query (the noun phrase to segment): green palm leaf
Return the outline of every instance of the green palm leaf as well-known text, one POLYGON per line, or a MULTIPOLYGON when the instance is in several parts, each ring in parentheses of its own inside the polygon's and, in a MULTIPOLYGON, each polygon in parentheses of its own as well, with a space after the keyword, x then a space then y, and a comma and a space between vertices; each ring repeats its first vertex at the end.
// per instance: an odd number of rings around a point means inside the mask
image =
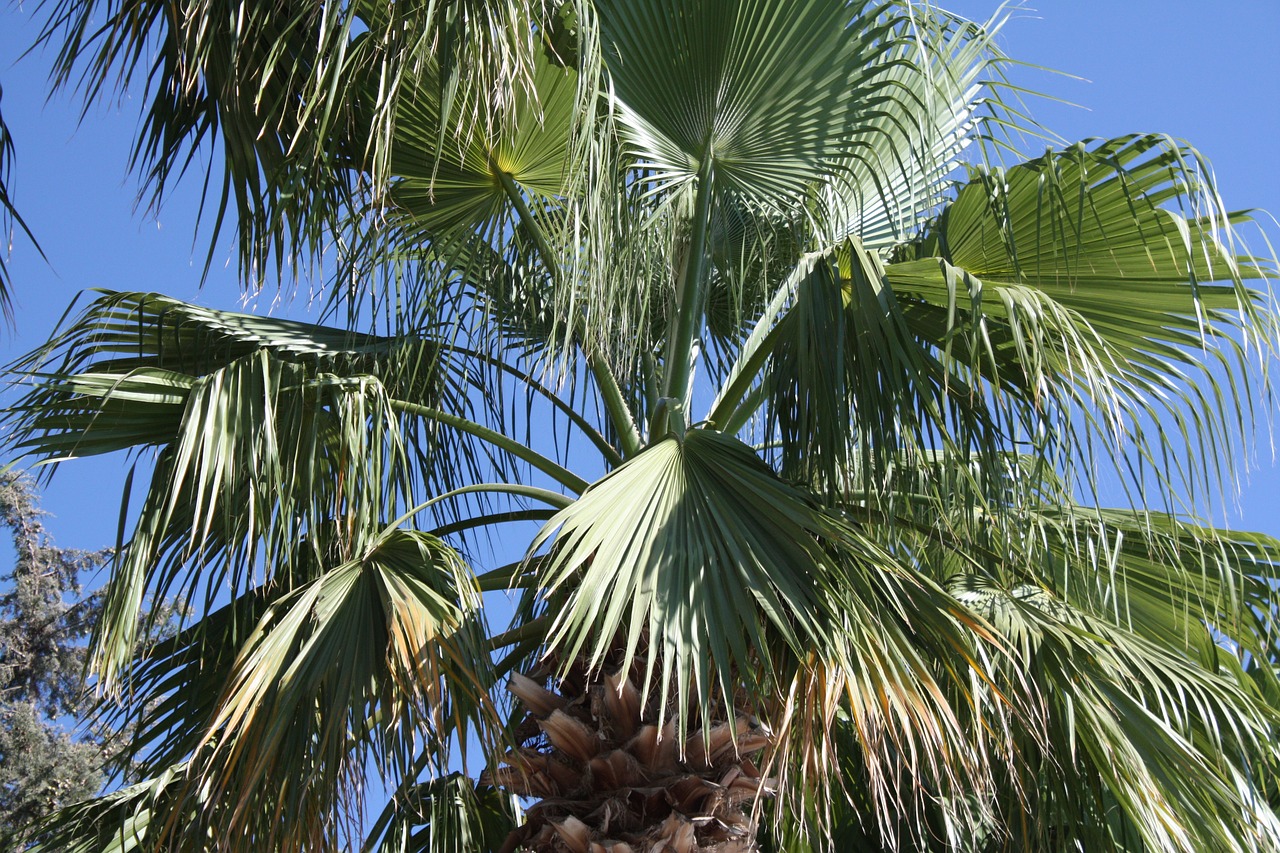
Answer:
POLYGON ((601 41, 624 132, 640 168, 651 171, 654 186, 667 189, 690 182, 708 162, 720 189, 765 202, 802 199, 809 183, 827 174, 834 160, 847 152, 846 138, 859 121, 873 115, 881 102, 896 95, 877 78, 882 63, 889 61, 905 20, 866 1, 847 7, 828 3, 709 2, 693 6, 672 2, 639 5, 609 2, 600 5, 601 41))
MULTIPOLYGON (((273 603, 243 645, 211 719, 191 779, 214 783, 210 800, 231 808, 229 831, 288 847, 314 846, 335 829, 327 816, 351 801, 346 794, 370 757, 388 769, 409 766, 416 754, 417 736, 429 742, 451 736, 441 725, 455 713, 464 718, 487 713, 485 655, 474 623, 479 602, 470 571, 455 553, 430 536, 390 529, 354 561, 326 569, 318 578, 273 603), (261 814, 249 805, 270 794, 276 813, 261 814)), ((173 825, 177 837, 200 838, 205 827, 173 825)))
POLYGON ((959 598, 981 613, 1019 648, 1024 668, 1015 678, 1028 677, 1044 700, 1048 739, 1042 744, 1022 743, 1015 748, 1033 755, 1043 753, 1047 761, 1030 760, 1025 767, 1034 774, 1010 784, 1044 799, 1031 812, 1035 817, 1030 844, 1045 844, 1048 838, 1075 839, 1091 849, 1109 847, 1111 826, 1105 821, 1078 821, 1082 811, 1102 812, 1083 780, 1097 775, 1136 833, 1150 849, 1191 851, 1244 845, 1269 850, 1280 844, 1280 821, 1261 803, 1256 781, 1246 778, 1229 756, 1252 751, 1256 743, 1270 738, 1275 720, 1231 683, 1198 667, 1195 663, 1077 611, 1037 589, 1022 586, 1006 593, 972 584, 958 593, 959 598))
POLYGON ((1242 220, 1213 208, 1190 153, 1146 136, 1062 152, 965 185, 929 234, 896 250, 896 261, 885 264, 856 243, 828 262, 805 257, 779 288, 740 354, 710 419, 737 431, 763 399, 779 425, 784 471, 830 483, 860 444, 864 476, 873 476, 896 451, 937 447, 942 441, 963 452, 999 445, 998 435, 1045 435, 1058 465, 1100 453, 1115 459, 1132 443, 1152 486, 1168 497, 1179 484, 1192 493, 1220 480, 1250 424, 1255 396, 1242 380, 1251 358, 1271 347, 1262 294, 1245 283, 1266 274, 1270 266, 1240 252, 1230 224, 1242 220), (1203 449, 1197 466, 1181 465, 1145 442, 1139 424, 1162 419, 1190 445, 1203 449), (1162 206, 1175 202, 1204 215, 1189 221, 1162 206), (749 390, 762 373, 761 394, 749 390))
POLYGON ((656 680, 664 707, 669 699, 684 708, 692 700, 704 709, 737 693, 737 677, 750 679, 756 654, 768 654, 778 635, 796 651, 822 631, 820 586, 833 569, 812 535, 829 524, 804 496, 776 478, 746 446, 707 430, 692 430, 682 440, 668 439, 625 464, 548 522, 533 549, 555 537, 550 558, 541 564, 539 585, 556 605, 549 646, 564 662, 582 655, 595 667, 603 666, 615 643, 622 642, 623 656, 608 665, 627 669, 643 642, 651 670, 661 661, 656 680))
POLYGON ((119 554, 93 647, 104 684, 113 685, 132 652, 142 605, 148 592, 161 596, 179 594, 188 605, 212 603, 224 582, 237 594, 252 589, 259 559, 271 570, 266 579, 290 585, 300 560, 320 561, 329 543, 308 535, 343 519, 345 552, 358 553, 388 522, 419 503, 424 482, 439 484, 467 465, 467 454, 446 451, 438 468, 429 461, 433 438, 395 408, 386 387, 368 371, 382 372, 394 390, 436 403, 442 385, 434 379, 432 345, 361 336, 301 324, 210 311, 158 297, 125 294, 105 296, 48 347, 22 362, 31 371, 52 360, 58 368, 9 413, 23 450, 50 459, 150 446, 161 448, 134 531, 119 554))
POLYGON ((1246 434, 1255 396, 1243 377, 1250 354, 1269 352, 1274 332, 1262 311, 1266 297, 1245 283, 1269 274, 1271 265, 1242 253, 1232 226, 1246 217, 1225 213, 1205 182, 1204 167, 1195 152, 1157 137, 1127 137, 1086 148, 1082 145, 976 179, 962 188, 928 235, 898 251, 902 262, 888 264, 885 275, 907 307, 913 331, 939 349, 965 382, 976 386, 979 376, 1001 390, 1052 409, 1066 458, 1088 446, 1095 434, 1104 448, 1134 443, 1159 489, 1171 488, 1159 472, 1172 468, 1187 492, 1201 492, 1230 469, 1224 463, 1246 434), (1200 467, 1172 466, 1141 438, 1139 422, 1162 419, 1199 453, 1200 467), (908 260, 933 254, 943 260, 908 260))
POLYGON ((122 6, 90 0, 59 0, 50 6, 41 40, 59 43, 53 85, 79 87, 87 103, 138 83, 140 57, 157 55, 148 67, 144 118, 131 161, 159 203, 205 142, 218 141, 226 177, 218 194, 210 258, 223 224, 232 222, 238 233, 242 267, 248 278, 263 274, 274 262, 276 274, 323 251, 334 233, 348 229, 351 205, 365 189, 363 175, 378 192, 387 188, 398 101, 415 88, 418 72, 426 63, 444 65, 452 82, 451 111, 481 125, 510 124, 516 93, 528 87, 538 46, 531 29, 545 14, 543 4, 491 4, 466 1, 391 6, 365 2, 317 5, 286 10, 219 0, 204 0, 175 14, 160 0, 144 0, 122 6), (460 73, 472 75, 476 87, 457 87, 460 73))
POLYGON ((57 812, 39 826, 37 838, 31 849, 51 853, 126 853, 151 849, 150 842, 153 837, 153 823, 159 823, 167 806, 172 803, 177 789, 181 786, 185 765, 165 769, 148 779, 57 812))
MULTIPOLYGON (((128 671, 132 693, 104 698, 95 709, 95 720, 118 731, 131 731, 130 741, 118 745, 112 760, 113 770, 122 776, 131 773, 143 778, 161 778, 169 768, 183 765, 208 732, 208 726, 218 708, 218 703, 242 647, 273 601, 281 596, 280 591, 261 586, 216 609, 194 625, 188 626, 135 656, 128 671), (140 696, 159 696, 160 700, 138 701, 140 696)), ((315 576, 314 570, 298 582, 315 576)))
POLYGON ((516 825, 510 796, 491 788, 477 789, 463 774, 453 774, 414 787, 379 840, 372 837, 364 849, 381 853, 492 853, 501 849, 508 834, 516 825))
POLYGON ((899 93, 881 102, 873 115, 865 117, 849 133, 850 154, 837 178, 824 182, 818 193, 819 209, 826 215, 819 232, 824 245, 852 235, 869 249, 886 250, 918 230, 921 220, 945 200, 948 179, 960 168, 971 144, 996 130, 985 126, 1009 121, 995 96, 1006 61, 993 42, 1004 20, 1001 11, 984 27, 931 8, 915 8, 909 14, 914 37, 901 39, 893 46, 889 61, 883 62, 878 83, 899 93))
POLYGON ((275 848, 337 846, 360 836, 358 790, 366 762, 376 762, 386 773, 405 772, 422 748, 433 750, 479 726, 481 739, 489 738, 495 720, 485 686, 492 683, 477 619, 479 600, 470 571, 457 554, 432 537, 393 528, 355 562, 324 568, 313 580, 284 595, 256 595, 221 610, 199 626, 163 643, 156 657, 145 661, 139 682, 169 692, 159 706, 138 705, 139 733, 144 743, 158 742, 161 748, 140 756, 130 751, 123 758, 139 757, 154 780, 64 813, 45 827, 47 850, 81 842, 87 820, 104 849, 152 849, 156 846, 201 847, 215 825, 221 838, 254 838, 275 848), (174 753, 195 755, 191 762, 166 767, 164 758, 174 753))
MULTIPOLYGON (((858 489, 880 482, 897 454, 915 455, 939 444, 964 450, 991 446, 1006 417, 997 406, 989 406, 967 383, 951 375, 937 355, 916 340, 905 307, 897 298, 876 255, 853 241, 843 246, 830 261, 814 263, 798 281, 789 309, 772 331, 764 387, 769 422, 777 424, 780 467, 786 476, 814 484, 819 490, 841 489, 852 474, 862 478, 858 489)), ((729 416, 730 425, 742 415, 729 416)))
MULTIPOLYGON (((12 284, 7 273, 8 250, 12 242, 11 237, 15 227, 31 240, 38 252, 43 253, 35 242, 34 237, 18 212, 10 194, 10 189, 15 151, 14 142, 2 115, 0 113, 0 239, 5 243, 5 250, 0 252, 0 310, 8 321, 12 321, 12 284)), ((0 87, 0 101, 3 97, 3 89, 0 87)))
POLYGON ((577 94, 577 74, 543 57, 536 61, 529 91, 518 93, 512 125, 488 130, 457 115, 445 117, 434 66, 423 76, 413 95, 400 103, 390 170, 396 177, 390 196, 408 233, 422 233, 446 245, 451 238, 464 240, 495 233, 512 207, 515 186, 537 199, 554 199, 566 192, 577 94))

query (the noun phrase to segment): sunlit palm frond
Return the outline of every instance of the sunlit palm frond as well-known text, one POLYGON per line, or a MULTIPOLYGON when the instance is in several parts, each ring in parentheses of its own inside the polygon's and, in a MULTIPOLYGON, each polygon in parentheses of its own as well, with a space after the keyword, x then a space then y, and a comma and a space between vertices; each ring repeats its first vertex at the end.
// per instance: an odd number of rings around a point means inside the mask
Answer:
POLYGON ((202 376, 236 359, 262 350, 281 361, 334 373, 361 373, 376 377, 402 399, 427 403, 460 393, 461 380, 447 373, 449 366, 442 354, 451 341, 443 335, 427 338, 412 334, 376 335, 302 322, 208 308, 155 293, 102 291, 80 315, 54 334, 47 343, 13 364, 14 371, 36 375, 55 370, 61 376, 92 374, 123 376, 147 371, 202 376))
POLYGON ((530 195, 530 201, 537 207, 540 198, 554 199, 566 192, 577 90, 577 73, 545 58, 537 59, 530 92, 518 94, 513 127, 488 130, 480 126, 467 126, 458 116, 443 120, 437 81, 430 72, 420 76, 417 89, 401 102, 390 168, 395 179, 391 193, 393 219, 403 219, 406 231, 416 230, 445 244, 451 239, 495 238, 503 214, 513 209, 512 185, 530 195))
POLYGON ((428 535, 392 528, 355 561, 337 566, 314 566, 292 585, 263 586, 218 610, 140 657, 130 673, 134 693, 99 704, 103 719, 134 731, 133 741, 120 745, 120 772, 162 777, 173 757, 196 756, 182 774, 186 785, 170 793, 172 802, 158 813, 154 832, 184 847, 214 826, 249 837, 274 839, 276 846, 339 844, 358 836, 361 780, 370 761, 390 779, 421 771, 419 756, 427 755, 434 774, 444 773, 452 743, 475 737, 487 744, 496 734, 496 712, 486 693, 495 680, 488 668, 478 593, 470 570, 452 550, 428 535), (334 818, 343 811, 351 812, 349 826, 334 818), (138 700, 134 696, 163 697, 158 701, 138 700))
MULTIPOLYGON (((1089 149, 1078 147, 967 184, 924 238, 901 248, 886 266, 856 244, 823 263, 806 256, 781 286, 745 343, 710 418, 733 431, 741 428, 760 401, 767 400, 780 426, 782 456, 828 479, 843 470, 856 442, 864 453, 885 454, 949 444, 964 451, 1000 449, 1017 440, 1042 442, 1057 465, 1100 456, 1118 460, 1133 442, 1138 460, 1128 472, 1137 488, 1199 490, 1219 481, 1252 422, 1254 401, 1265 397, 1267 389, 1242 382, 1251 360, 1271 350, 1263 293, 1246 284, 1267 274, 1272 265, 1242 253, 1229 226, 1243 218, 1219 211, 1190 153, 1153 138, 1128 138, 1089 149), (1161 420, 1201 452, 1191 466, 1170 459, 1144 440, 1143 424, 1161 420), (1165 208, 1174 201, 1199 212, 1193 221, 1165 208), (1046 431, 1048 417, 1063 422, 1046 431)), ((877 469, 862 459, 864 476, 877 469)))
POLYGON ((1012 455, 990 458, 941 452, 914 458, 904 456, 894 460, 892 489, 843 493, 840 504, 854 516, 875 524, 888 548, 911 554, 918 568, 940 583, 973 576, 1006 589, 1030 585, 1052 593, 1083 613, 1101 619, 1175 653, 1203 659, 1204 665, 1216 671, 1215 643, 1222 641, 1239 668, 1250 657, 1267 658, 1278 641, 1270 603, 1280 555, 1280 542, 1263 535, 1216 528, 1152 510, 1080 505, 1060 477, 1034 457, 1012 455))
MULTIPOLYGON (((465 737, 468 727, 453 721, 489 714, 483 634, 474 623, 479 602, 470 571, 453 551, 427 535, 389 529, 353 561, 325 568, 315 580, 274 601, 246 639, 222 691, 189 775, 191 789, 230 810, 213 824, 232 835, 268 840, 268 846, 310 847, 358 825, 359 793, 367 759, 376 762, 390 778, 404 773, 421 748, 434 752, 443 766, 448 758, 441 745, 455 735, 465 737), (335 817, 350 809, 351 826, 335 826, 335 817), (276 811, 263 814, 253 804, 268 798, 276 811)), ((177 819, 165 829, 175 837, 198 840, 209 828, 177 819)))
POLYGON ((1266 389, 1243 381, 1249 361, 1271 351, 1276 329, 1265 313, 1266 295, 1247 283, 1270 274, 1274 265, 1245 254, 1232 227, 1246 217, 1224 212, 1196 152, 1159 137, 1127 137, 1090 146, 1079 145, 1006 170, 985 173, 963 187, 924 238, 899 250, 900 263, 889 263, 885 275, 907 308, 913 331, 939 350, 949 366, 976 387, 980 376, 997 392, 1019 398, 1047 413, 1026 422, 1026 437, 1034 438, 1044 417, 1053 417, 1062 463, 1079 454, 1117 456, 1134 449, 1136 488, 1169 498, 1172 489, 1202 496, 1230 470, 1228 462, 1251 426, 1254 401, 1266 397, 1266 389), (1145 423, 1162 422, 1196 450, 1197 464, 1184 466, 1147 441, 1145 423))
POLYGON ((673 2, 646 5, 600 3, 601 42, 626 141, 648 184, 665 192, 691 182, 704 169, 720 190, 761 202, 802 201, 810 183, 826 175, 839 155, 848 153, 850 132, 898 92, 877 78, 883 64, 898 59, 893 54, 907 21, 897 11, 865 2, 849 7, 826 3, 710 2, 693 7, 673 2))
MULTIPOLYGON (((1192 656, 1202 656, 1219 641, 1229 646, 1229 654, 1239 659, 1268 657, 1277 642, 1274 626, 1265 618, 1271 610, 1280 544, 1270 537, 1200 526, 1161 513, 1118 510, 1091 510, 1071 505, 1042 508, 1031 516, 1044 551, 1038 573, 1040 582, 1086 612, 1092 613, 1163 647, 1192 656)), ((1204 665, 1216 670, 1212 654, 1204 665)))
POLYGON ((989 819, 994 777, 1006 757, 985 748, 980 732, 987 726, 1002 727, 1020 720, 1034 731, 1035 696, 1013 684, 983 719, 972 702, 974 685, 985 684, 991 669, 1006 662, 1008 650, 984 622, 939 585, 918 572, 910 554, 887 546, 877 526, 847 522, 838 544, 844 570, 829 603, 844 614, 833 643, 813 649, 808 660, 797 668, 779 724, 780 742, 773 771, 779 774, 779 810, 816 844, 834 830, 841 804, 856 796, 859 819, 888 849, 917 847, 936 832, 927 817, 938 800, 952 802, 950 817, 964 834, 974 835, 989 819), (856 775, 846 778, 847 767, 857 767, 856 775))
POLYGON ((879 689, 851 680, 846 693, 838 666, 816 666, 798 678, 782 765, 779 850, 827 850, 814 837, 860 839, 867 849, 926 849, 926 838, 946 838, 956 850, 982 839, 978 849, 1049 849, 1065 838, 1095 849, 1277 849, 1276 821, 1265 799, 1277 771, 1266 747, 1279 721, 1266 703, 1275 675, 1258 682, 1245 675, 1240 661, 1275 649, 1274 628, 1256 610, 1271 612, 1269 578, 1280 550, 1272 543, 1192 526, 1158 515, 1030 503, 1004 518, 993 517, 973 474, 945 480, 946 465, 921 468, 937 489, 924 485, 898 507, 914 513, 893 522, 861 505, 848 507, 850 517, 869 519, 864 534, 881 543, 867 549, 879 570, 866 578, 948 577, 949 595, 907 582, 895 592, 857 589, 849 602, 896 601, 911 629, 907 648, 895 649, 883 613, 850 606, 849 621, 877 626, 850 658, 864 673, 871 661, 908 660, 945 612, 969 633, 969 642, 948 649, 945 636, 917 666, 945 696, 914 706, 915 726, 906 711, 879 717, 880 706, 913 681, 889 669, 879 689), (1238 626, 1240 644, 1213 622, 1238 626), (883 570, 900 560, 911 566, 904 575, 883 570), (918 755, 946 756, 946 761, 916 761, 918 755), (948 721, 965 734, 946 738, 948 721), (882 697, 879 702, 859 703, 858 696, 882 697), (874 812, 872 839, 863 835, 874 812))
MULTIPOLYGON (((987 658, 967 691, 950 695, 964 722, 972 750, 990 759, 976 785, 956 786, 934 773, 915 773, 897 781, 917 793, 877 802, 874 768, 869 767, 862 728, 834 696, 827 726, 813 731, 805 745, 814 772, 791 779, 766 848, 787 851, 929 849, 931 843, 965 850, 1054 849, 1073 844, 1089 850, 1139 850, 1277 849, 1279 825, 1263 794, 1273 768, 1251 768, 1239 758, 1273 735, 1276 718, 1230 680, 1202 669, 1197 663, 1084 614, 1037 588, 1024 586, 1008 591, 971 579, 952 586, 959 604, 1014 653, 987 658), (885 804, 890 807, 868 824, 866 816, 885 804)), ((809 680, 802 686, 821 696, 821 683, 809 680)))
POLYGON ((880 62, 890 53, 900 19, 868 4, 716 2, 691 5, 669 2, 643 5, 598 3, 600 43, 607 77, 611 116, 623 150, 592 155, 593 178, 608 191, 586 206, 600 235, 591 239, 591 256, 611 259, 586 269, 584 301, 603 309, 599 321, 608 331, 598 340, 625 365, 656 356, 666 363, 662 394, 684 399, 694 338, 701 335, 706 298, 706 258, 712 211, 727 199, 790 215, 806 199, 811 183, 829 172, 842 152, 843 137, 883 99, 893 97, 892 86, 868 90, 880 62), (671 317, 665 345, 658 354, 648 333, 654 315, 671 317), (674 308, 649 310, 656 290, 660 306, 675 286, 674 308))
POLYGON ((1269 850, 1280 848, 1280 824, 1262 799, 1258 780, 1248 778, 1238 759, 1272 737, 1275 717, 1226 679, 1204 670, 1197 662, 1147 642, 1113 625, 1086 615, 1038 588, 1022 586, 1005 592, 968 581, 957 590, 958 598, 980 613, 1017 647, 1025 676, 1045 703, 1047 738, 1040 744, 1008 744, 1023 754, 1022 778, 1011 785, 1031 797, 1029 835, 1019 837, 1017 823, 1006 823, 1016 842, 1033 846, 1075 840, 1089 849, 1106 849, 1114 840, 1117 821, 1105 817, 1108 804, 1118 810, 1129 830, 1152 849, 1189 851, 1238 848, 1269 850), (1085 812, 1099 816, 1093 820, 1078 820, 1085 812))
POLYGON ((879 100, 874 111, 847 132, 850 154, 835 175, 821 184, 818 193, 820 242, 829 245, 851 235, 871 250, 885 250, 916 232, 928 214, 944 201, 947 182, 964 164, 969 145, 990 137, 1001 124, 1018 126, 997 93, 1001 73, 1007 62, 993 41, 1004 22, 1004 10, 982 27, 925 5, 906 11, 905 36, 892 46, 890 55, 880 65, 878 84, 897 91, 893 96, 879 100))
MULTIPOLYGON (((700 708, 709 719, 713 703, 731 702, 742 677, 763 696, 777 687, 752 681, 754 672, 767 680, 774 667, 754 668, 757 655, 767 655, 781 637, 794 653, 823 632, 822 578, 833 571, 812 535, 827 522, 803 495, 782 482, 745 446, 711 431, 693 430, 681 439, 671 438, 651 448, 604 479, 548 523, 533 548, 555 537, 550 557, 539 566, 540 587, 553 605, 554 622, 547 643, 559 660, 570 662, 582 655, 594 669, 605 665, 627 669, 643 645, 649 671, 642 691, 656 690, 663 706, 700 708), (623 654, 618 660, 611 659, 617 643, 623 654)), ((683 710, 673 717, 683 726, 690 720, 683 710)))
MULTIPOLYGON (((795 777, 781 785, 781 850, 818 850, 797 827, 809 825, 812 835, 859 838, 865 815, 883 806, 869 850, 943 836, 960 849, 973 838, 1034 849, 1054 845, 1053 838, 1080 838, 1087 849, 1123 849, 1124 833, 1142 849, 1210 849, 1255 828, 1257 849, 1275 849, 1274 822, 1264 799, 1276 771, 1264 747, 1277 722, 1265 703, 1274 693, 1274 673, 1247 664, 1273 656, 1276 638, 1270 601, 1280 543, 1190 524, 1158 513, 1076 506, 1058 481, 1032 458, 1009 457, 1004 473, 987 471, 979 457, 941 454, 896 460, 888 498, 877 490, 846 496, 845 511, 876 544, 865 553, 894 554, 872 561, 881 568, 904 560, 908 573, 943 581, 957 600, 920 588, 904 611, 933 626, 924 613, 948 612, 972 633, 966 653, 937 643, 926 667, 948 698, 922 718, 940 726, 947 710, 966 734, 960 743, 972 751, 968 774, 953 775, 964 751, 931 750, 950 757, 946 765, 911 764, 901 758, 886 774, 866 740, 866 731, 894 732, 894 725, 869 726, 841 694, 838 668, 817 667, 797 682, 789 768, 795 777), (1027 665, 1045 632, 1059 644, 1042 664, 1027 665), (1200 790, 1189 782, 1203 772, 1215 780, 1200 790), (1099 766, 1103 754, 1129 770, 1099 766), (914 801, 907 791, 931 792, 914 801)), ((860 588, 849 601, 875 601, 878 593, 860 588)), ((868 643, 852 660, 878 660, 868 643)), ((879 643, 887 642, 882 619, 873 619, 879 643)), ((911 631, 911 646, 919 650, 925 630, 911 631)), ((910 600, 901 590, 881 600, 910 600)), ((882 582, 894 573, 866 575, 882 582)))
POLYGON ((765 255, 776 248, 826 246, 852 233, 865 234, 875 249, 915 232, 922 215, 936 205, 965 145, 982 134, 987 119, 1004 115, 1000 101, 977 81, 1002 61, 989 33, 925 4, 729 3, 704 4, 599 4, 600 40, 621 153, 600 142, 590 175, 594 188, 616 188, 583 202, 585 257, 611 260, 582 267, 585 304, 603 308, 588 326, 603 329, 594 345, 614 354, 624 376, 643 358, 658 358, 668 374, 659 394, 685 397, 689 340, 703 337, 702 317, 714 308, 718 336, 729 332, 722 323, 725 304, 747 315, 734 317, 736 338, 793 258, 765 255), (767 239, 750 254, 726 252, 725 230, 767 239), (649 330, 665 327, 661 347, 649 330), (618 171, 629 177, 617 188, 618 171))

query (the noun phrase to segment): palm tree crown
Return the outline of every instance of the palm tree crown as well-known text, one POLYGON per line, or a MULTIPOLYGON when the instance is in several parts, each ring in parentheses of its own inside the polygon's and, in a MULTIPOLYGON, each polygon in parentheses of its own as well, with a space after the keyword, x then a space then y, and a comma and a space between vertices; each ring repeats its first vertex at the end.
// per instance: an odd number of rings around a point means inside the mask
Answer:
POLYGON ((12 369, 31 385, 7 417, 12 450, 42 460, 147 448, 145 497, 116 557, 90 654, 102 721, 137 733, 112 759, 119 787, 57 813, 37 829, 44 850, 570 850, 1280 850, 1275 798, 1277 682, 1271 604, 1280 542, 1197 523, 1184 496, 1216 489, 1249 433, 1278 328, 1266 286, 1276 263, 1249 255, 1197 152, 1167 137, 1137 135, 1058 147, 1023 162, 1009 152, 1029 132, 993 38, 999 19, 981 27, 920 1, 682 0, 289 4, 63 0, 44 4, 59 86, 76 80, 90 99, 132 84, 149 98, 133 161, 158 198, 208 142, 223 156, 217 221, 236 229, 246 283, 293 268, 330 271, 326 326, 209 309, 151 293, 106 292, 12 369), (190 616, 177 633, 140 651, 147 601, 175 597, 190 616), (491 566, 489 542, 519 539, 523 560, 491 566), (1095 497, 1116 480, 1129 502, 1107 509, 1095 497), (500 591, 517 601, 509 626, 500 591))

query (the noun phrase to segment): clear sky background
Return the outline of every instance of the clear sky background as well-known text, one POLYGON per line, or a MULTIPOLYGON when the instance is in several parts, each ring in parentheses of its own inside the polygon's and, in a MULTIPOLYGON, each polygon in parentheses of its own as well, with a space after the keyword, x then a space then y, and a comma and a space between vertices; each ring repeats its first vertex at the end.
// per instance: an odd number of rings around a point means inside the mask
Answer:
MULTIPOLYGON (((1028 102, 1035 118, 1068 140, 1155 131, 1187 140, 1211 160, 1228 207, 1280 210, 1280 0, 1036 0, 1014 11, 999 40, 1008 54, 1027 63, 1066 72, 1054 75, 1028 67, 1014 70, 1015 82, 1088 109, 1037 99, 1028 102)), ((76 101, 62 94, 46 104, 47 55, 20 57, 37 35, 30 22, 35 1, 0 10, 0 84, 4 88, 3 112, 17 145, 15 199, 48 256, 47 264, 21 237, 15 243, 9 266, 16 292, 16 329, 0 332, 0 359, 6 361, 42 343, 71 300, 83 289, 155 290, 219 307, 237 307, 241 299, 230 245, 221 247, 203 291, 198 288, 208 237, 192 237, 199 200, 199 176, 180 187, 157 217, 135 207, 136 185, 125 169, 140 106, 132 99, 93 108, 79 127, 76 101)), ((46 493, 43 504, 54 516, 47 525, 60 545, 93 548, 114 543, 124 460, 84 460, 63 466, 46 493)), ((1228 513, 1231 525, 1280 535, 1280 470, 1274 463, 1266 423, 1260 429, 1253 471, 1244 484, 1237 509, 1228 513)), ((999 5, 988 0, 942 0, 940 6, 985 21, 999 5)), ((296 295, 282 297, 291 315, 305 312, 307 281, 296 295)), ((255 300, 260 310, 272 307, 275 291, 255 300)), ((1268 221, 1269 236, 1280 247, 1280 226, 1268 221)))

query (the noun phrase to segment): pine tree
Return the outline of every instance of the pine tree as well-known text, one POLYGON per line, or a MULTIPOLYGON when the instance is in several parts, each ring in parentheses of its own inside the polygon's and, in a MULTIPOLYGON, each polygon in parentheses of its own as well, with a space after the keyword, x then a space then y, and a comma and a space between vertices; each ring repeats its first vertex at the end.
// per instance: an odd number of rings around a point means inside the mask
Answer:
POLYGON ((40 521, 41 513, 29 480, 11 475, 0 481, 0 518, 11 533, 14 551, 13 565, 0 575, 0 848, 13 849, 22 841, 24 825, 58 808, 94 794, 103 784, 101 768, 105 731, 92 729, 69 731, 70 722, 87 711, 87 695, 82 682, 88 635, 101 602, 98 595, 84 595, 83 579, 110 555, 106 551, 90 552, 55 547, 40 521))

